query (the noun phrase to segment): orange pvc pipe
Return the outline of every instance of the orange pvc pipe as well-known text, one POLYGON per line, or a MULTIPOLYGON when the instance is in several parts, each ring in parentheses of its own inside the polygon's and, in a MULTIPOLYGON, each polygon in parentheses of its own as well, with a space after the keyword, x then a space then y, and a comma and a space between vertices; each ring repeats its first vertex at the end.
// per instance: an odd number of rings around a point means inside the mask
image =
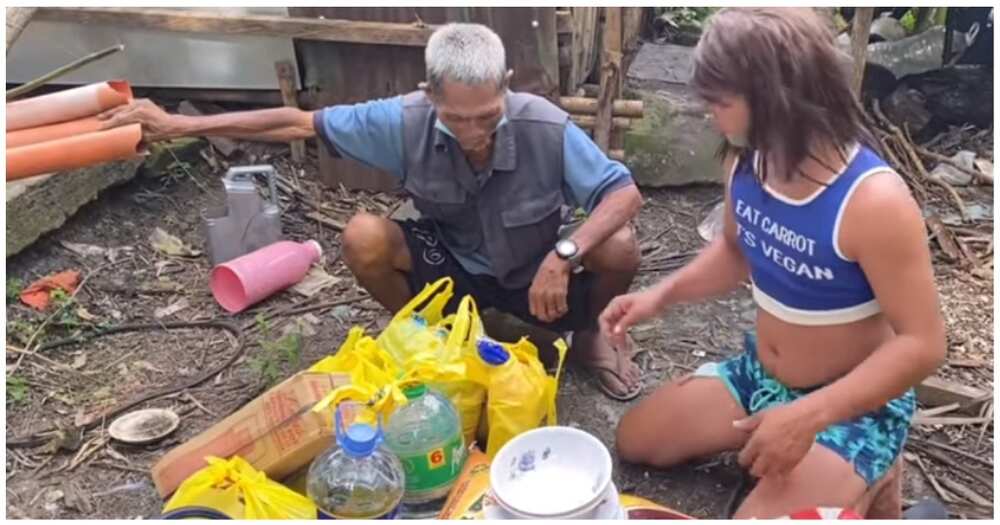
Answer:
POLYGON ((43 126, 19 130, 6 133, 6 148, 12 148, 59 139, 76 135, 100 131, 103 122, 94 117, 80 119, 43 126))
POLYGON ((121 127, 11 148, 6 149, 6 180, 11 181, 57 171, 70 170, 106 162, 131 158, 138 154, 142 137, 141 127, 138 123, 121 127))
POLYGON ((111 108, 130 102, 133 97, 130 85, 125 80, 112 80, 88 85, 12 102, 6 104, 6 131, 9 132, 69 121, 92 116, 111 108))

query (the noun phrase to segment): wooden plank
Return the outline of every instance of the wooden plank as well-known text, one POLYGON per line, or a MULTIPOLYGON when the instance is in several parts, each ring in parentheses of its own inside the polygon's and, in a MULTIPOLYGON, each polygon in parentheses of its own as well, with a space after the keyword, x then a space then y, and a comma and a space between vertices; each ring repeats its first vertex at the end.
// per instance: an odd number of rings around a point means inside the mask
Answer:
POLYGON ((988 398, 990 392, 942 379, 936 376, 928 378, 915 388, 918 401, 925 405, 933 407, 942 406, 957 403, 964 407, 959 412, 973 413, 977 410, 978 406, 988 398))
POLYGON ((628 68, 638 49, 640 44, 639 40, 643 29, 643 25, 646 19, 646 11, 650 8, 640 7, 622 7, 622 22, 623 26, 622 33, 623 71, 623 77, 627 74, 628 68))
POLYGON ((595 65, 598 53, 598 31, 600 7, 572 7, 572 21, 571 64, 568 84, 562 94, 572 94, 580 84, 584 82, 590 77, 595 65))
POLYGON ((32 7, 6 7, 6 52, 9 54, 12 45, 16 40, 35 14, 38 8, 32 7))
POLYGON ((598 105, 596 114, 597 120, 594 130, 594 140, 603 151, 609 152, 611 144, 611 124, 613 104, 614 100, 618 98, 620 92, 621 72, 621 44, 622 32, 621 7, 605 7, 604 12, 604 25, 602 34, 601 87, 598 99, 598 105))
POLYGON ((855 13, 852 24, 851 47, 851 54, 854 66, 853 72, 852 87, 856 97, 860 98, 862 83, 864 74, 867 51, 868 40, 874 13, 874 7, 860 7, 855 9, 855 13))
POLYGON ((137 28, 168 31, 202 33, 263 35, 337 42, 400 46, 424 47, 435 26, 332 19, 309 19, 260 15, 244 15, 236 16, 209 11, 178 11, 150 8, 75 8, 45 7, 38 10, 34 17, 40 20, 67 22, 82 24, 102 24, 126 26, 133 29, 137 28))
POLYGON ((573 30, 572 12, 568 10, 557 9, 556 14, 556 34, 572 34, 573 30))
POLYGON ((993 421, 993 417, 927 417, 920 415, 915 415, 910 426, 935 426, 933 425, 950 426, 977 425, 993 421))
MULTIPOLYGON (((291 61, 287 60, 275 61, 275 69, 284 104, 287 107, 299 108, 297 97, 296 84, 294 76, 295 69, 291 61)), ((293 161, 299 163, 304 162, 306 155, 305 142, 301 140, 290 141, 291 156, 293 161)))

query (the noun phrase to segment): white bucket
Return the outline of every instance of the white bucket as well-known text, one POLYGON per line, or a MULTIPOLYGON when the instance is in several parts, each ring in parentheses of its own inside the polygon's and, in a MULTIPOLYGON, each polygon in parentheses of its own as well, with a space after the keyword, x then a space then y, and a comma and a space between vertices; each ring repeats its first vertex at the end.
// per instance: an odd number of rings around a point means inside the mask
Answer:
POLYGON ((602 502, 606 502, 609 490, 613 490, 611 455, 605 446, 595 437, 583 431, 569 427, 541 427, 517 436, 502 447, 491 464, 490 477, 492 493, 500 506, 514 517, 528 519, 585 519, 592 516, 602 502))

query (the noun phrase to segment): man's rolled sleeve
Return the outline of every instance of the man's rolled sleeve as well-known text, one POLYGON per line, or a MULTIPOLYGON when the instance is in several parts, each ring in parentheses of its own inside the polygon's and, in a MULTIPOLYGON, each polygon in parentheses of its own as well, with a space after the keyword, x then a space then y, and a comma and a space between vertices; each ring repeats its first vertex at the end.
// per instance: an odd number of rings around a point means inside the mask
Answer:
POLYGON ((376 100, 350 105, 329 106, 314 113, 314 125, 317 135, 331 154, 352 159, 402 178, 404 170, 402 135, 403 126, 402 96, 376 100))
POLYGON ((599 203, 604 196, 617 189, 634 184, 631 173, 622 163, 609 159, 587 135, 582 129, 571 122, 566 125, 564 140, 564 191, 568 200, 590 213, 599 203))

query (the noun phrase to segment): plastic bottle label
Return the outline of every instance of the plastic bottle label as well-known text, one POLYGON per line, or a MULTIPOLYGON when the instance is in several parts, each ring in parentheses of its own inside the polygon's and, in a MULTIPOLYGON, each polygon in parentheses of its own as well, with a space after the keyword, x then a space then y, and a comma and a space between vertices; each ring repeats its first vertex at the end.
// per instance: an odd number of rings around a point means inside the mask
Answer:
POLYGON ((460 473, 465 455, 462 434, 457 434, 453 439, 443 446, 434 449, 426 453, 404 456, 400 455, 399 458, 404 468, 407 492, 422 492, 432 490, 448 484, 454 481, 460 473))

